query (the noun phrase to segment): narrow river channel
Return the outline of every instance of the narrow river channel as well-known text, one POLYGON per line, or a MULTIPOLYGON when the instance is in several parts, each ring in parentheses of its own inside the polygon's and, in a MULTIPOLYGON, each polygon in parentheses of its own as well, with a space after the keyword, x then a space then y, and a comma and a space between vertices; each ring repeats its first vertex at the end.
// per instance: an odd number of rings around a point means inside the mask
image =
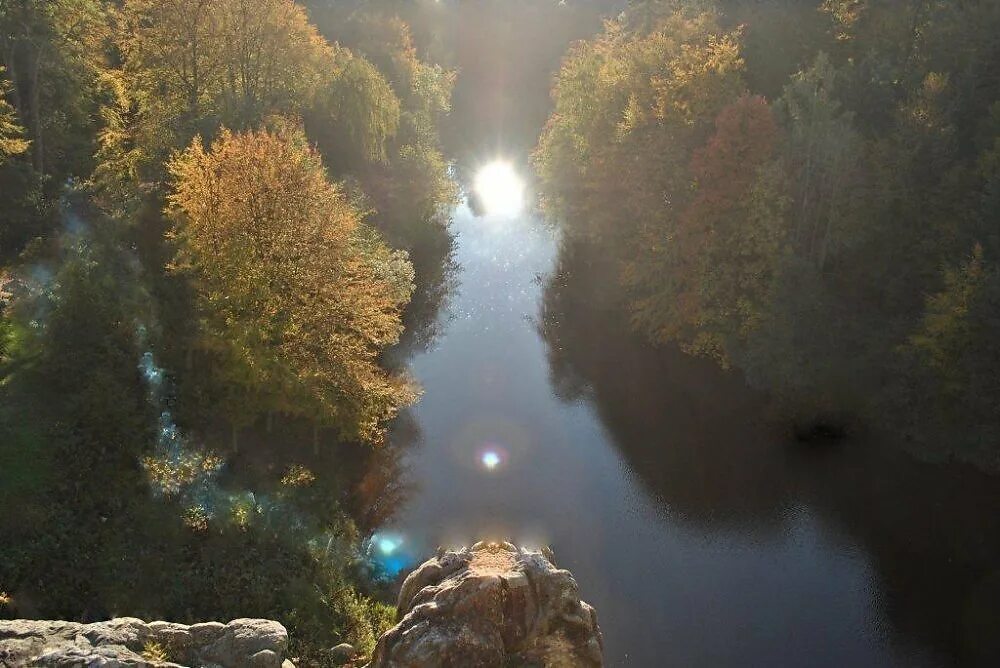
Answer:
POLYGON ((984 583, 997 589, 996 546, 998 493, 989 479, 962 468, 925 465, 857 441, 818 447, 792 443, 763 419, 762 402, 738 376, 674 351, 654 351, 633 340, 621 318, 601 309, 582 284, 562 275, 574 260, 562 258, 553 228, 533 214, 475 215, 464 203, 452 213, 459 281, 435 344, 412 359, 411 369, 425 393, 411 413, 420 435, 404 456, 414 489, 385 532, 387 549, 421 560, 438 545, 460 545, 484 538, 508 538, 523 545, 551 545, 558 563, 574 572, 584 596, 599 611, 608 665, 781 665, 786 666, 951 665, 961 658, 964 639, 974 642, 984 583), (965 516, 968 524, 947 519, 965 516))

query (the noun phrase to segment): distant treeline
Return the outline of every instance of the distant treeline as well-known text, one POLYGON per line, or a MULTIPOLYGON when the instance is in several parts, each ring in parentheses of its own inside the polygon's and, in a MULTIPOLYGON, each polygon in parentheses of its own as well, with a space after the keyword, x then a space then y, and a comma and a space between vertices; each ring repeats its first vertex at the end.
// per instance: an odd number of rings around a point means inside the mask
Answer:
POLYGON ((1000 167, 1000 4, 987 0, 828 0, 809 2, 786 0, 636 0, 598 36, 570 48, 553 87, 554 108, 535 152, 545 206, 572 239, 596 245, 617 262, 616 276, 633 325, 655 343, 672 343, 742 369, 752 382, 773 392, 785 416, 806 423, 860 424, 892 430, 929 455, 962 458, 992 469, 1000 463, 1000 167))

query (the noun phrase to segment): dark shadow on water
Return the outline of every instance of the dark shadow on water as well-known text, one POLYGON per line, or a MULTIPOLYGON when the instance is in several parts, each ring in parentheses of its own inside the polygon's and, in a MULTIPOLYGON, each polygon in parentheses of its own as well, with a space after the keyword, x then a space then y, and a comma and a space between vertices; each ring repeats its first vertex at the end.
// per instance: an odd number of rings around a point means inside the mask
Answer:
MULTIPOLYGON (((607 286, 613 284, 613 270, 582 246, 565 245, 545 291, 539 329, 546 342, 552 385, 563 400, 591 405, 636 479, 669 517, 706 532, 734 529, 765 539, 786 532, 793 508, 806 507, 816 514, 826 536, 842 536, 863 550, 875 573, 869 605, 891 621, 893 640, 920 647, 945 661, 999 666, 1000 572, 1000 485, 996 479, 964 466, 920 463, 870 436, 814 433, 818 438, 797 441, 781 423, 769 420, 765 397, 750 392, 738 374, 721 372, 712 362, 692 358, 674 349, 652 349, 630 334, 607 286)), ((805 657, 790 644, 788 658, 792 662, 805 657)))

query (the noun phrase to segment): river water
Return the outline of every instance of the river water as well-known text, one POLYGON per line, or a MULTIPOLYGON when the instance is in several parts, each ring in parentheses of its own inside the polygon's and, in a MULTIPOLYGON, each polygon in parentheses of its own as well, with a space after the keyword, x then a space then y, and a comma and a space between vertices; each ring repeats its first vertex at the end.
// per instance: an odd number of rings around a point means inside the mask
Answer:
POLYGON ((781 665, 785 666, 946 665, 975 658, 996 637, 1000 500, 995 480, 961 467, 923 464, 863 442, 816 445, 795 444, 764 420, 763 402, 738 376, 672 350, 651 350, 632 338, 619 315, 602 305, 601 286, 588 278, 587 263, 560 249, 553 229, 534 215, 477 216, 464 204, 453 212, 459 282, 433 347, 414 356, 409 367, 426 392, 409 416, 420 434, 403 457, 414 488, 384 533, 394 551, 421 560, 434 548, 502 537, 527 546, 551 545, 559 565, 573 570, 584 598, 598 609, 608 665, 781 665))

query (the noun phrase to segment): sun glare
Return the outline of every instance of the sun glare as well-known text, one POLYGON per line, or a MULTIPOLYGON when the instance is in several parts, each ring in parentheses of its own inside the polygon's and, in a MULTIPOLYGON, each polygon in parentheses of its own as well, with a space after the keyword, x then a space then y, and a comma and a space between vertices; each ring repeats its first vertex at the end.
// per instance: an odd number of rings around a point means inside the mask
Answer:
POLYGON ((520 212, 523 206, 524 190, 523 182, 509 163, 501 161, 494 161, 481 168, 475 178, 474 188, 487 214, 494 215, 513 216, 520 212))
POLYGON ((501 462, 501 457, 496 451, 486 451, 481 457, 482 464, 489 470, 495 469, 501 462))
POLYGON ((503 446, 495 443, 487 443, 484 447, 479 450, 477 456, 479 465, 487 472, 494 472, 504 467, 507 461, 507 451, 503 446))

